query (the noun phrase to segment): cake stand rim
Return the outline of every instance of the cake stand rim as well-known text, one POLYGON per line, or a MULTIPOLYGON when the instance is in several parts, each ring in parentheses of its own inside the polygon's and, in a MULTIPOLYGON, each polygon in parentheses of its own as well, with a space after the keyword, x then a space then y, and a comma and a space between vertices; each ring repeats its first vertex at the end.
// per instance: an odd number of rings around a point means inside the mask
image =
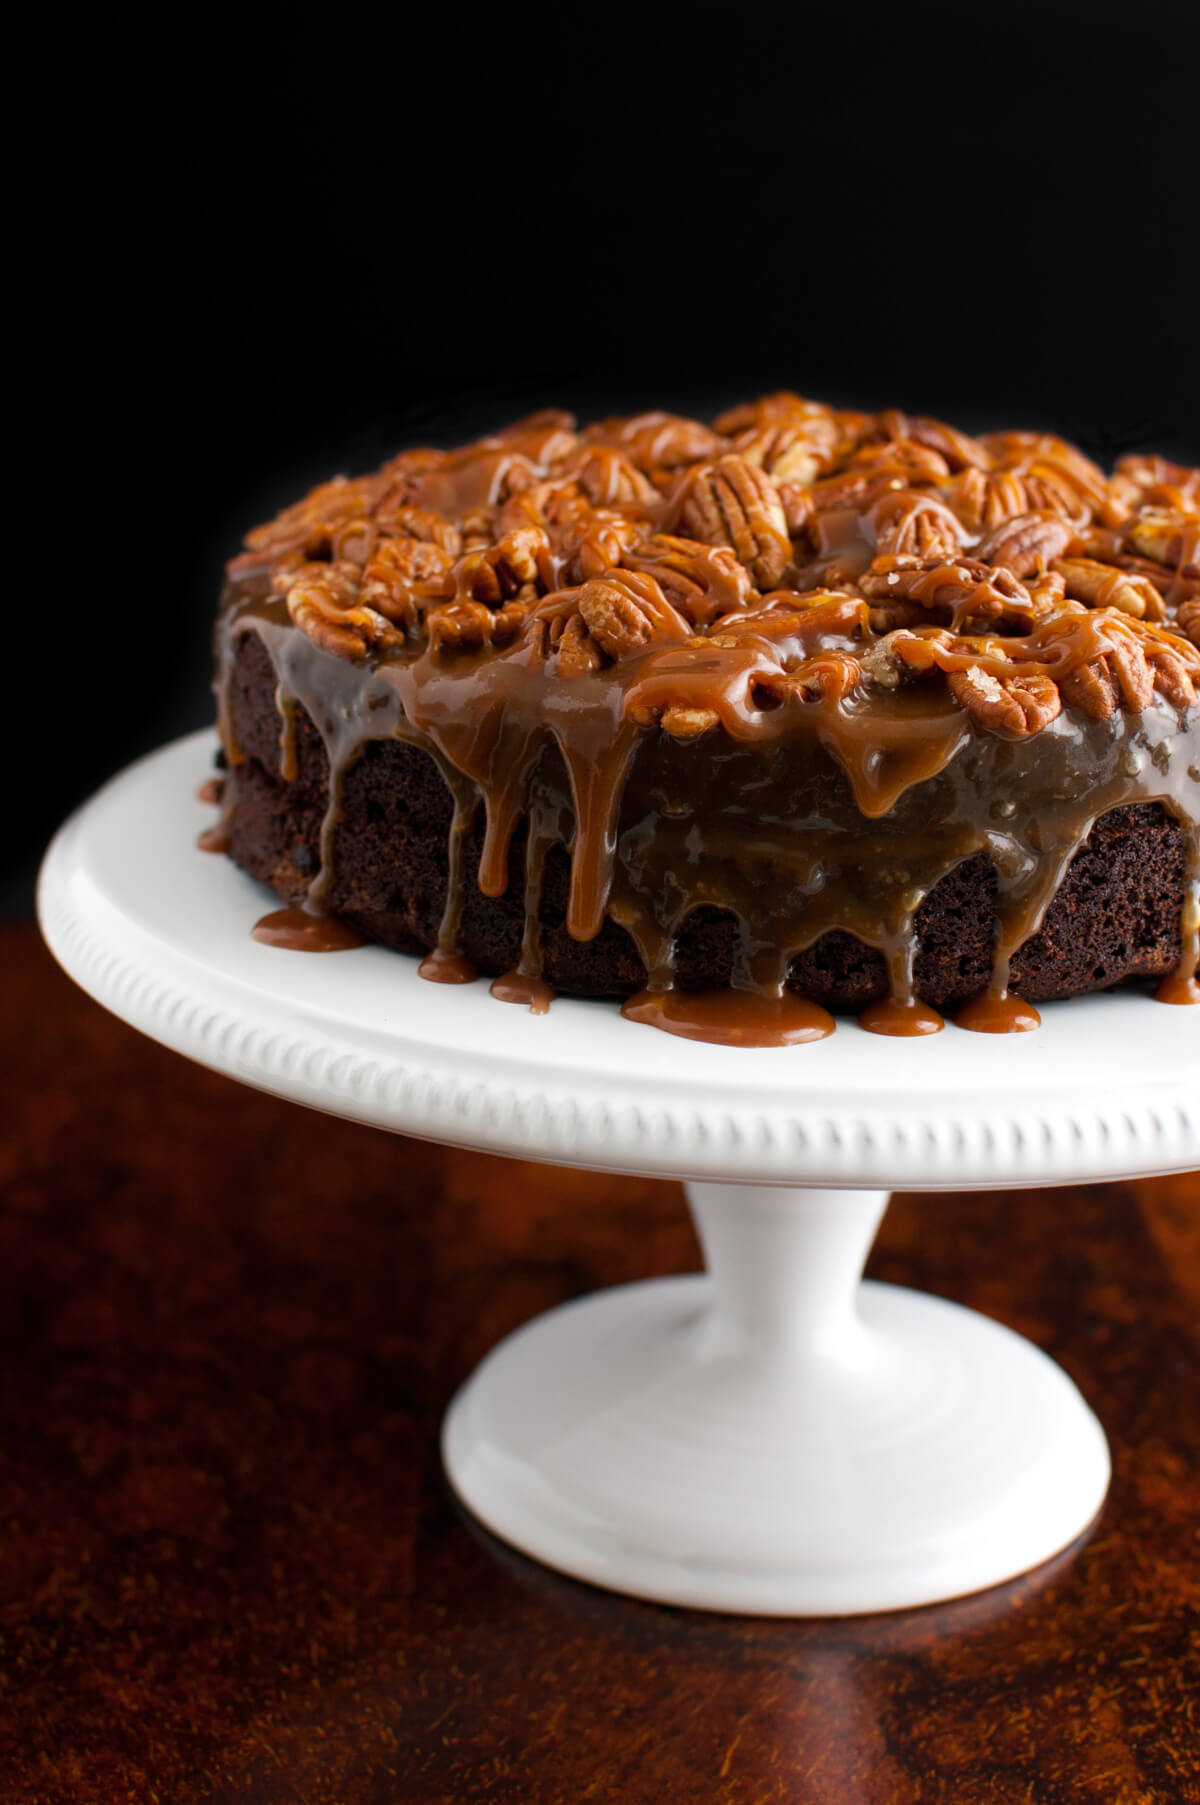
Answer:
MULTIPOLYGON (((548 1059, 498 1055, 397 1034, 390 1041, 303 998, 306 955, 286 955, 299 1001, 287 1004, 223 966, 179 924, 140 921, 105 889, 87 833, 126 804, 157 805, 180 832, 156 848, 155 858, 192 860, 195 829, 212 817, 192 814, 185 772, 203 776, 202 758, 217 745, 212 729, 202 729, 156 750, 119 772, 60 827, 45 855, 38 883, 38 917, 47 945, 68 974, 113 1014, 197 1062, 309 1107, 397 1132, 516 1157, 614 1172, 747 1182, 935 1190, 1038 1186, 1185 1170, 1200 1165, 1200 1020, 1196 1020, 1196 1065, 1084 1099, 1065 1080, 1060 1091, 982 1098, 972 1086, 966 1054, 976 1038, 956 1033, 956 1063, 966 1069, 958 1096, 930 1095, 925 1109, 911 1087, 883 1096, 847 1089, 843 1100, 808 1109, 801 1064, 784 1106, 757 1098, 748 1081, 742 1094, 693 1098, 679 1073, 664 1075, 653 1097, 630 1087, 616 1063, 563 1075, 548 1059)), ((240 957, 247 930, 269 893, 222 859, 197 854, 199 866, 179 864, 185 888, 209 892, 227 906, 230 882, 241 887, 249 916, 224 945, 240 957)), ((1065 1044, 1096 1034, 1098 1002, 1113 1022, 1144 1007, 1163 1019, 1185 1014, 1128 994, 1061 1005, 1063 1012, 1087 1005, 1072 1024, 1065 1044)), ((709 1051, 659 1035, 664 1047, 687 1048, 678 1061, 685 1071, 709 1051)), ((481 984, 467 1010, 503 1011, 481 984)), ((772 1051, 768 1059, 803 1061, 813 1048, 772 1051)), ((369 948, 378 958, 406 960, 406 956, 369 948)), ((648 1030, 621 1022, 621 1031, 646 1036, 648 1030)), ((614 1004, 578 1006, 617 1013, 614 1004)))

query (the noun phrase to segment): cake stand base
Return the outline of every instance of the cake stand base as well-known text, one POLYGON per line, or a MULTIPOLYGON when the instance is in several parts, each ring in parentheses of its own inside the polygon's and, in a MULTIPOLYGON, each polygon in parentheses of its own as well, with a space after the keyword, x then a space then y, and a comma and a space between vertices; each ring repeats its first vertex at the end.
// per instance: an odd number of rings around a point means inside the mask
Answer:
POLYGON ((446 1422, 443 1454, 455 1489, 482 1522, 508 1542, 567 1574, 670 1604, 763 1614, 850 1614, 926 1604, 986 1588, 1051 1558, 1087 1528, 1102 1504, 1110 1473, 1101 1427, 1068 1377, 1035 1347, 1002 1326, 948 1301, 856 1279, 886 1201, 885 1193, 699 1184, 687 1187, 711 1274, 623 1286, 559 1308, 509 1336, 461 1389, 446 1422))

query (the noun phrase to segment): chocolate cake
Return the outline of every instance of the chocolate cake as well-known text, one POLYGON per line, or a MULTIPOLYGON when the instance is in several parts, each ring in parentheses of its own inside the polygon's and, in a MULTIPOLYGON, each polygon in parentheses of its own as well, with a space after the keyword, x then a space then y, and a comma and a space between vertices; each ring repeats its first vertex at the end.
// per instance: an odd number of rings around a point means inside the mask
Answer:
POLYGON ((360 936, 423 957, 422 974, 446 982, 494 973, 497 994, 543 1006, 553 992, 626 999, 626 1014, 696 1036, 766 1043, 824 1034, 843 1009, 877 1032, 927 1032, 951 1009, 964 1025, 997 1030, 1036 1025, 1035 1002, 1150 978, 1164 1001, 1196 1002, 1200 929, 1200 472, 1139 455, 1106 473, 1060 438, 1018 431, 971 437, 929 417, 846 412, 782 392, 702 423, 655 411, 578 428, 570 415, 547 411, 459 450, 407 450, 369 477, 328 482, 249 538, 229 567, 216 640, 224 778, 222 826, 207 836, 287 904, 261 931, 290 945, 352 944, 360 936))

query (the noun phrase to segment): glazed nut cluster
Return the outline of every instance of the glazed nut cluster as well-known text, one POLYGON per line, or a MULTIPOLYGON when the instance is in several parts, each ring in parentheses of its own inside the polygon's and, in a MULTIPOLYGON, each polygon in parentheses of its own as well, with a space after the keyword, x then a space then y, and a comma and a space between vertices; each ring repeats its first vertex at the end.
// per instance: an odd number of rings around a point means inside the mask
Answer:
MULTIPOLYGON (((695 644, 731 656, 755 649, 757 688, 809 699, 939 679, 976 722, 1013 738, 1039 731, 1067 705, 1097 719, 1162 698, 1183 709, 1200 694, 1200 472, 1145 455, 1122 458, 1111 477, 1061 438, 1012 431, 971 437, 939 421, 889 410, 875 415, 834 409, 784 391, 728 411, 711 425, 661 412, 605 420, 579 431, 568 414, 546 411, 457 450, 407 450, 369 477, 326 483, 250 537, 229 571, 234 585, 267 583, 299 629, 327 652, 353 661, 425 648, 435 656, 519 655, 542 663, 547 679, 566 683, 663 649, 695 644)), ((718 717, 681 696, 657 705, 652 719, 683 738, 705 731, 718 717)))

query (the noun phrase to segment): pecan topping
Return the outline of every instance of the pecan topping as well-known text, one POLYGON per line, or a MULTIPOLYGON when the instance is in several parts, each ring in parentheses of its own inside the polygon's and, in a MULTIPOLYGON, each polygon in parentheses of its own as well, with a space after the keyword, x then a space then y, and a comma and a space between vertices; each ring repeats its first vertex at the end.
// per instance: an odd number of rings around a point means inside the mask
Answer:
POLYGON ((727 544, 748 570, 759 588, 766 590, 778 585, 792 557, 786 518, 778 494, 768 477, 742 457, 730 454, 709 465, 701 465, 691 476, 679 501, 681 521, 691 537, 713 545, 727 544))
POLYGON ((329 653, 352 660, 414 658, 423 644, 451 658, 541 661, 547 683, 591 677, 630 686, 628 716, 685 740, 754 708, 834 707, 852 695, 919 680, 944 686, 975 721, 1009 736, 1035 732, 1065 706, 1100 719, 1160 703, 1184 710, 1200 707, 1200 472, 1148 456, 1123 457, 1111 479, 1074 447, 1050 434, 1011 432, 972 437, 927 416, 837 410, 781 390, 705 423, 656 410, 577 429, 572 416, 548 410, 453 451, 418 448, 393 458, 371 477, 333 479, 253 533, 229 569, 233 598, 267 599, 329 653))

